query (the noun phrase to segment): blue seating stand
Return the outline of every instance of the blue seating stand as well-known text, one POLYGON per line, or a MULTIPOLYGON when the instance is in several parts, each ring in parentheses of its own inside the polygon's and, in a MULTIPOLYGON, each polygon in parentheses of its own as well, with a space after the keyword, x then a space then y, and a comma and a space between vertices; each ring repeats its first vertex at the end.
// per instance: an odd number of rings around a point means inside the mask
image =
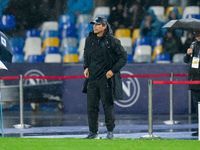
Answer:
POLYGON ((5 30, 14 29, 15 27, 15 16, 13 15, 2 15, 4 16, 0 17, 0 30, 5 30))
POLYGON ((69 46, 67 47, 63 47, 61 51, 62 51, 62 55, 61 53, 62 59, 63 59, 65 55, 73 54, 77 54, 78 56, 78 51, 77 47, 73 46, 69 46))
MULTIPOLYGON (((2 104, 0 104, 1 118, 1 130, 2 138, 4 138, 4 135, 3 128, 4 130, 3 125, 3 117, 2 108, 2 104)), ((0 100, 1 98, 1 90, 0 92, 0 100)))
POLYGON ((39 63, 44 62, 44 60, 43 55, 29 55, 27 59, 27 62, 32 63, 39 63))
POLYGON ((134 54, 136 47, 140 45, 150 45, 150 39, 147 37, 138 37, 138 39, 137 37, 133 46, 133 54, 134 54))
POLYGON ((81 39, 87 37, 87 36, 91 30, 92 32, 93 30, 93 26, 94 25, 90 24, 90 22, 83 22, 79 24, 77 34, 78 43, 79 43, 81 39))
POLYGON ((25 39, 26 38, 33 37, 40 37, 40 30, 36 29, 30 29, 26 31, 25 39))

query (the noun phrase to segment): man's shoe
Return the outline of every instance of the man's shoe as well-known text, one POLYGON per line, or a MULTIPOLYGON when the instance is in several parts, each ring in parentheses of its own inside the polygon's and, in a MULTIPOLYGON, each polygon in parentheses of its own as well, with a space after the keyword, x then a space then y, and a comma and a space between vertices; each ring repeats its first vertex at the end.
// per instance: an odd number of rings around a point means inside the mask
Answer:
POLYGON ((84 138, 86 139, 99 139, 98 133, 94 132, 90 132, 87 137, 84 138))
POLYGON ((193 136, 198 136, 198 131, 191 134, 193 136))
POLYGON ((114 139, 114 137, 113 132, 108 131, 107 134, 106 139, 114 139))

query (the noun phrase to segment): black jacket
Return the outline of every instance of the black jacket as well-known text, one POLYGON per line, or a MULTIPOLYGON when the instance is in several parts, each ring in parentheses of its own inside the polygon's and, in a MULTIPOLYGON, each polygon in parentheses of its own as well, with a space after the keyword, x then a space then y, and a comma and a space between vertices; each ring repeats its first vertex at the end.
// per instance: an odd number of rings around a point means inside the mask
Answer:
MULTIPOLYGON (((84 69, 87 68, 89 69, 89 81, 90 79, 91 71, 96 72, 94 71, 99 70, 101 71, 97 71, 97 73, 101 72, 101 74, 97 76, 96 80, 100 79, 97 77, 101 77, 105 76, 107 71, 111 70, 114 74, 111 81, 113 86, 112 88, 113 98, 117 100, 121 100, 123 96, 122 83, 121 77, 120 74, 120 69, 126 64, 127 60, 127 53, 124 49, 119 40, 113 36, 112 31, 109 25, 108 25, 104 34, 101 38, 94 38, 97 36, 93 33, 95 32, 90 32, 86 39, 84 51, 84 69), (102 55, 103 58, 102 61, 105 61, 97 67, 92 64, 93 62, 94 61, 90 60, 95 58, 94 56, 91 56, 95 54, 91 52, 93 52, 98 50, 100 49, 99 57, 102 55), (100 46, 96 47, 94 46, 95 40, 99 40, 100 43, 96 43, 100 46), (101 69, 101 67, 105 70, 103 72, 101 69)), ((83 92, 87 92, 85 86, 84 87, 85 87, 83 91, 83 92)), ((100 60, 102 59, 97 57, 96 56, 96 59, 100 60)), ((86 81, 84 85, 85 85, 86 85, 86 81)))
MULTIPOLYGON (((193 68, 191 67, 192 63, 193 56, 194 57, 198 57, 200 50, 200 42, 194 41, 196 42, 194 42, 190 45, 193 45, 193 54, 189 55, 187 53, 184 57, 184 62, 189 64, 188 73, 188 79, 189 81, 193 81, 200 80, 200 65, 199 63, 199 68, 193 68)), ((200 84, 189 84, 189 89, 200 90, 200 84)))
MULTIPOLYGON (((110 26, 108 25, 105 32, 104 33, 103 37, 100 40, 101 43, 100 43, 104 57, 106 65, 105 69, 106 67, 105 74, 106 72, 106 71, 110 70, 114 73, 119 72, 122 67, 126 64, 127 58, 127 53, 124 49, 119 40, 113 36, 112 31, 110 28, 110 26)), ((92 52, 94 49, 93 43, 95 42, 95 36, 94 32, 90 32, 86 39, 84 51, 84 69, 87 68, 89 68, 92 62, 91 59, 92 55, 94 55, 92 52)), ((91 68, 94 69, 96 68, 91 68)), ((89 71, 90 73, 90 70, 89 71)))

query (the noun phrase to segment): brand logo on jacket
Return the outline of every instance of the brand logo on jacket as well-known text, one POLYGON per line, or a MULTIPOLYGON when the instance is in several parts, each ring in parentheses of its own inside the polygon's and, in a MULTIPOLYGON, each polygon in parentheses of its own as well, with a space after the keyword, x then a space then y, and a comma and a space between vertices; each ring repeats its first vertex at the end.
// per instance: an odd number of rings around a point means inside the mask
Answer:
MULTIPOLYGON (((24 81, 24 85, 34 85, 43 84, 49 82, 45 79, 25 79, 24 81)), ((26 76, 45 76, 41 71, 36 69, 33 69, 28 71, 23 75, 26 76)))
MULTIPOLYGON (((139 82, 137 78, 123 78, 122 83, 124 95, 124 99, 119 101, 115 101, 115 104, 121 107, 130 107, 136 103, 139 97, 140 93, 140 86, 139 82)), ((123 74, 134 75, 131 72, 127 71, 121 71, 122 76, 123 74)))

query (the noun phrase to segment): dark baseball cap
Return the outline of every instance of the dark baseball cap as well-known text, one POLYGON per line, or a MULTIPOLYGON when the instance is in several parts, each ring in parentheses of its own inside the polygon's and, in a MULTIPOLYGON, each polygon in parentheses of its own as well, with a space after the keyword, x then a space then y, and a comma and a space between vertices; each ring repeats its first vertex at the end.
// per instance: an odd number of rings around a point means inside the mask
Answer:
POLYGON ((92 22, 91 20, 90 24, 96 24, 101 25, 99 24, 106 25, 107 24, 107 20, 103 17, 99 16, 100 17, 96 17, 92 22))
POLYGON ((195 36, 200 36, 200 29, 197 29, 193 32, 195 36))

